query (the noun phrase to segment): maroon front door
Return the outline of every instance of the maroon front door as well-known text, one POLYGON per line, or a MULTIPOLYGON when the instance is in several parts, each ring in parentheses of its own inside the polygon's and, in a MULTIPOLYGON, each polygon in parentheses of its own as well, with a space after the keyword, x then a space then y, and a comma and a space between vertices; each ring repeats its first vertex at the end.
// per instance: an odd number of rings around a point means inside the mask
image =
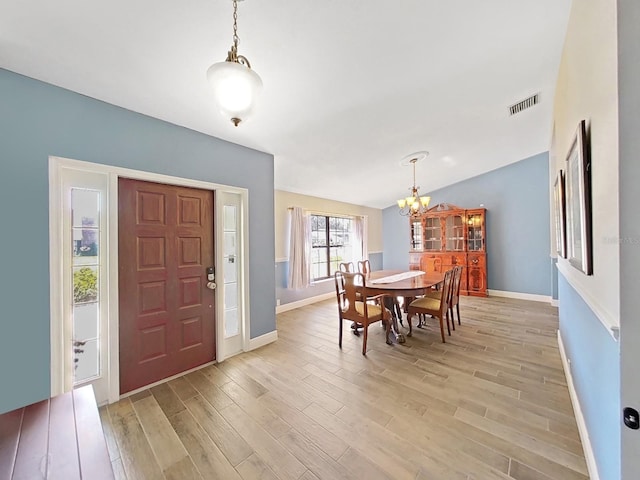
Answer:
POLYGON ((119 309, 120 392, 124 393, 190 369, 215 359, 215 316, 214 291, 207 289, 207 267, 212 267, 214 259, 213 228, 213 192, 209 191, 120 178, 119 183, 119 309))

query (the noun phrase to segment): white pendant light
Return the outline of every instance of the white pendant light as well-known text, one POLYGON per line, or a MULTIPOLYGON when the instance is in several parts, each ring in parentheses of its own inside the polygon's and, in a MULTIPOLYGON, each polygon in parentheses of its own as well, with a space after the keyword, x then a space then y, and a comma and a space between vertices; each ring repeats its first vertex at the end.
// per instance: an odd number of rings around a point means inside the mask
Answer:
POLYGON ((223 115, 230 119, 236 127, 251 114, 262 87, 262 81, 258 74, 252 70, 248 59, 242 55, 238 55, 237 50, 239 38, 237 34, 237 0, 233 0, 233 43, 225 61, 216 63, 210 66, 207 72, 207 77, 214 91, 214 100, 223 115))

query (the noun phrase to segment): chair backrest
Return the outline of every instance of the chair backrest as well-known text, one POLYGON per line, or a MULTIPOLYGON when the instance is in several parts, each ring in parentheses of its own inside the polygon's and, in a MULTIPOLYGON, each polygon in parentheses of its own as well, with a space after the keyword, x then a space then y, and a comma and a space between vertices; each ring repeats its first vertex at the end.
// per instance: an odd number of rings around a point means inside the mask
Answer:
POLYGON ((459 299, 461 284, 461 279, 463 271, 463 266, 457 266, 453 268, 454 272, 454 276, 452 285, 451 289, 451 293, 450 304, 455 305, 458 303, 459 299))
POLYGON ((364 275, 368 275, 371 271, 370 263, 368 259, 366 259, 362 261, 358 261, 358 271, 364 275))
POLYGON ((339 264, 339 270, 342 272, 354 272, 354 266, 353 262, 343 262, 339 264))
POLYGON ((453 293, 453 288, 455 272, 455 268, 445 271, 442 287, 441 306, 441 310, 444 311, 447 309, 450 304, 453 293))
POLYGON ((357 295, 365 288, 365 278, 363 274, 359 273, 346 272, 336 271, 334 277, 340 318, 356 321, 363 316, 356 311, 356 301, 363 297, 357 295))

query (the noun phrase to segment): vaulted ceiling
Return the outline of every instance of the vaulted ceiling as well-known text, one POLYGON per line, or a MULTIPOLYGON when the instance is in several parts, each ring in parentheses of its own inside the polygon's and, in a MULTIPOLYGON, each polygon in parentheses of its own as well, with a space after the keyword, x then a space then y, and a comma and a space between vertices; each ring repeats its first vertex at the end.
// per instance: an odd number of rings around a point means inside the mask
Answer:
POLYGON ((275 155, 275 188, 384 209, 406 193, 412 182, 411 169, 400 166, 401 159, 413 152, 427 150, 431 154, 417 166, 417 182, 424 193, 528 157, 549 149, 554 90, 571 0, 248 0, 238 3, 239 52, 249 58, 255 71, 262 77, 264 88, 255 114, 237 128, 217 113, 205 73, 210 64, 224 60, 232 41, 232 0, 111 0, 103 2, 92 0, 10 0, 0 7, 0 66, 119 106, 275 155), (508 107, 537 92, 540 104, 511 117, 508 107))

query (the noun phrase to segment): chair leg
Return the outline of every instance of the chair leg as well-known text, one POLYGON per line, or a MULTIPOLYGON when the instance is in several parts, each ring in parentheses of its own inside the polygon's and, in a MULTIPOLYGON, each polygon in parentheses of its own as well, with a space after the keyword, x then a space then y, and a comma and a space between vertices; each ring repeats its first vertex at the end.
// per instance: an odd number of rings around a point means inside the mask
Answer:
POLYGON ((451 322, 452 328, 455 332, 455 323, 453 311, 453 307, 452 306, 448 308, 447 315, 451 314, 451 322))
POLYGON ((368 332, 368 324, 364 324, 363 327, 364 336, 363 337, 363 343, 362 354, 365 355, 366 353, 367 340, 368 332))
MULTIPOLYGON (((441 334, 442 342, 445 343, 445 337, 444 332, 443 319, 441 315, 439 318, 438 316, 439 321, 441 334)), ((447 326, 448 328, 448 325, 447 326)))
POLYGON ((450 327, 449 322, 448 310, 445 310, 444 315, 444 320, 446 321, 447 327, 448 335, 451 336, 451 331, 450 327))
POLYGON ((339 320, 340 324, 339 325, 339 347, 342 348, 343 327, 343 321, 341 317, 339 320))
MULTIPOLYGON (((456 308, 458 320, 458 324, 461 325, 460 320, 459 304, 456 304, 456 308)), ((453 317, 453 312, 452 315, 453 317)))
MULTIPOLYGON (((407 313, 407 320, 409 331, 407 334, 408 338, 412 336, 412 317, 410 313, 407 313)), ((419 315, 418 313, 418 317, 419 319, 419 315)))

